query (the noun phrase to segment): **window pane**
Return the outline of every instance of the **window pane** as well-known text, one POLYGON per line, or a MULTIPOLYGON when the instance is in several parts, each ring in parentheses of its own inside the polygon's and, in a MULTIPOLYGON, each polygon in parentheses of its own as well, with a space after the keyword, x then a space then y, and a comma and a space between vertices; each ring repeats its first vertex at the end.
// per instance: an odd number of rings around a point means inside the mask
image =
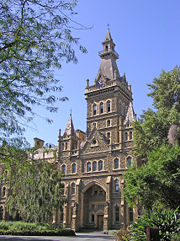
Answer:
POLYGON ((119 190, 119 180, 115 180, 115 191, 118 192, 119 190))
POLYGON ((103 103, 100 103, 100 112, 102 115, 103 111, 103 103))
POLYGON ((131 162, 132 158, 130 157, 127 158, 128 164, 128 166, 131 166, 132 163, 131 162))
POLYGON ((75 192, 75 183, 73 183, 72 186, 72 194, 76 193, 75 192))
POLYGON ((72 167, 72 173, 75 173, 76 171, 76 164, 73 164, 72 167))
POLYGON ((96 115, 97 109, 96 105, 93 105, 93 115, 96 115))
POLYGON ((63 174, 65 174, 66 170, 66 166, 64 165, 63 164, 62 169, 63 174))
POLYGON ((114 167, 115 169, 119 168, 119 160, 116 158, 114 161, 114 167))
POLYGON ((107 112, 110 112, 111 111, 110 102, 109 100, 107 103, 107 112))
POLYGON ((117 205, 115 208, 115 221, 118 222, 119 222, 119 207, 117 205))
POLYGON ((89 161, 87 164, 87 170, 88 172, 91 171, 91 163, 89 161))
POLYGON ((99 161, 98 165, 99 163, 99 171, 103 169, 103 162, 101 161, 99 161))
POLYGON ((93 162, 93 171, 96 171, 97 169, 97 162, 93 162))

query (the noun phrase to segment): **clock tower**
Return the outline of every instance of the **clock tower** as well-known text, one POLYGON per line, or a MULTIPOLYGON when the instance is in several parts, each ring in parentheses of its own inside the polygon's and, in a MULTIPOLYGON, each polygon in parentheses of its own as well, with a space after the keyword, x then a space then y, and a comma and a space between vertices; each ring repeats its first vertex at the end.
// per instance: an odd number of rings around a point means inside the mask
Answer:
POLYGON ((117 144, 121 145, 123 137, 123 124, 125 120, 128 109, 132 101, 132 97, 131 86, 129 86, 126 80, 126 75, 120 76, 116 61, 119 57, 115 50, 115 45, 111 36, 109 28, 108 28, 106 37, 103 43, 103 50, 98 53, 101 59, 101 63, 96 77, 93 85, 89 85, 89 80, 87 80, 85 96, 87 101, 87 137, 95 127, 99 131, 106 137, 108 144, 117 144))

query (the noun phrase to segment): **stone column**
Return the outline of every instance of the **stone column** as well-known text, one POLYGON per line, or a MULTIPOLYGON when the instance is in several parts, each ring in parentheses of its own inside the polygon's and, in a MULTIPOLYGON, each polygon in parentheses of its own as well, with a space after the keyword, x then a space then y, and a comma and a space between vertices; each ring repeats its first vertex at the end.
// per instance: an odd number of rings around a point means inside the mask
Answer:
POLYGON ((75 202, 74 204, 72 216, 72 225, 71 226, 72 230, 77 231, 78 227, 77 218, 77 214, 78 204, 75 202))
POLYGON ((106 202, 104 208, 104 223, 103 227, 104 233, 108 233, 109 225, 109 208, 110 202, 106 202))
POLYGON ((67 211, 67 204, 68 203, 64 204, 63 211, 63 227, 66 228, 67 226, 67 216, 68 218, 67 211))

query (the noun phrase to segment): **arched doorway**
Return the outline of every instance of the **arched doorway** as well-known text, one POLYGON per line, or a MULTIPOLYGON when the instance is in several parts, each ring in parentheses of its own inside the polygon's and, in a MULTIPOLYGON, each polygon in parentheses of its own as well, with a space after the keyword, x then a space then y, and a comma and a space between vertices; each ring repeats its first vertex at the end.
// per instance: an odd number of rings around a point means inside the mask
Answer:
POLYGON ((104 211, 104 207, 106 200, 106 193, 99 185, 95 184, 92 184, 84 193, 83 218, 84 227, 86 228, 90 228, 94 229, 103 230, 104 211))

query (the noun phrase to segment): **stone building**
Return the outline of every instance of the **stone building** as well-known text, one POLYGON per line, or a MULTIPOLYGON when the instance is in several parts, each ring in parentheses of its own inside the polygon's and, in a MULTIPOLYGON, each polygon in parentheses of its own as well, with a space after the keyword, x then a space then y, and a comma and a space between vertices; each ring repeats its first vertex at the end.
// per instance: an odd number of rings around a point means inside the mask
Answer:
POLYGON ((136 118, 133 110, 131 86, 127 83, 125 75, 121 76, 118 69, 116 62, 118 55, 115 51, 115 45, 108 29, 104 42, 102 43, 103 49, 99 54, 101 62, 97 75, 92 86, 87 79, 86 81, 85 98, 87 102, 87 129, 86 133, 80 130, 75 130, 71 114, 63 134, 59 130, 58 142, 58 146, 49 148, 48 152, 44 153, 43 148, 44 141, 35 137, 35 146, 40 146, 34 158, 58 163, 60 169, 64 174, 62 181, 64 185, 64 196, 67 200, 60 214, 55 216, 53 221, 62 223, 64 227, 69 227, 75 230, 86 228, 90 228, 103 230, 124 228, 131 223, 136 215, 136 211, 129 208, 126 202, 122 192, 124 185, 123 175, 132 163, 133 159, 131 154, 133 134, 132 129, 132 123, 136 118), (56 161, 54 158, 53 151, 57 151, 56 161))
POLYGON ((108 29, 107 34, 103 43, 103 49, 99 54, 101 62, 98 72, 93 85, 90 85, 89 80, 86 81, 85 97, 87 102, 87 133, 80 130, 75 131, 71 115, 70 115, 64 134, 59 133, 58 144, 59 162, 60 168, 64 174, 63 180, 65 191, 65 196, 68 200, 63 209, 63 226, 70 227, 76 230, 84 228, 93 228, 106 230, 111 229, 119 229, 131 223, 136 213, 128 207, 123 196, 122 190, 124 185, 123 175, 131 164, 133 160, 131 153, 133 135, 132 128, 132 123, 135 119, 132 103, 132 97, 131 86, 127 83, 125 74, 121 78, 116 62, 118 55, 115 51, 115 45, 108 29))

